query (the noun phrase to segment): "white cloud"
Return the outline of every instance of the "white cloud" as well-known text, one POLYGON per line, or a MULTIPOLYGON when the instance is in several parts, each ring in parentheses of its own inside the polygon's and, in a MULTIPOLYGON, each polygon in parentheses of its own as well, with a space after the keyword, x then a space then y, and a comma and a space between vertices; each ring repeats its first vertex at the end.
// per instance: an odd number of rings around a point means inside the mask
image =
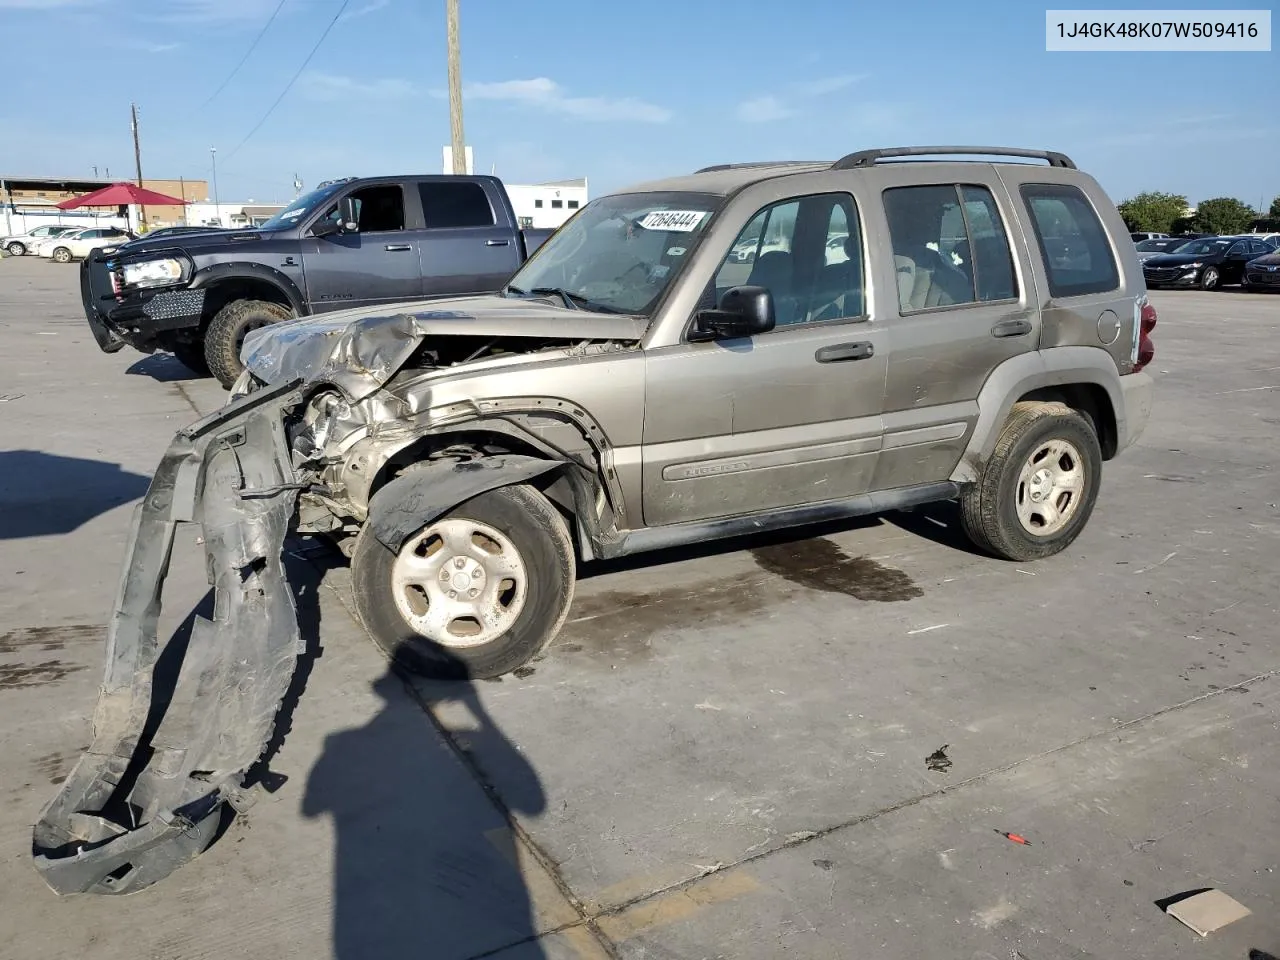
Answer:
POLYGON ((835 92, 846 88, 866 78, 867 74, 844 74, 795 83, 793 87, 801 96, 819 96, 835 92))
POLYGON ((357 99, 372 99, 377 100, 402 99, 413 96, 417 91, 413 84, 407 80, 399 78, 384 78, 359 80, 346 76, 309 71, 300 78, 299 89, 312 99, 329 101, 357 99))
POLYGON ((794 114, 794 110, 776 96, 768 95, 747 100, 739 104, 737 108, 737 117, 746 122, 769 122, 787 118, 794 114))
POLYGON ((559 84, 545 76, 531 79, 469 84, 464 88, 464 96, 469 99, 501 101, 521 103, 546 111, 588 121, 629 121, 651 123, 664 123, 671 119, 672 113, 667 109, 635 98, 581 97, 569 96, 559 84))
POLYGON ((345 13, 340 17, 340 22, 344 22, 371 14, 385 8, 390 5, 391 0, 372 0, 368 3, 345 13))
POLYGON ((0 0, 0 9, 16 9, 49 10, 72 6, 83 6, 101 2, 101 0, 0 0))
MULTIPOLYGON (((276 0, 167 0, 162 13, 144 18, 170 22, 205 23, 230 23, 253 20, 264 21, 276 7, 276 0)), ((288 13, 288 4, 283 10, 288 13)))

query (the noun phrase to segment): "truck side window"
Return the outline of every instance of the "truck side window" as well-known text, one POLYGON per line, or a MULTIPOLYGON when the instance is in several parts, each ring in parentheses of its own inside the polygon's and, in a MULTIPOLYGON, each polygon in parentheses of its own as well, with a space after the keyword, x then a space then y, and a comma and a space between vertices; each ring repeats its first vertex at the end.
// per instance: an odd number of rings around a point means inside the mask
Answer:
POLYGON ((467 181, 442 181, 420 181, 419 188, 426 229, 494 226, 495 218, 489 199, 483 187, 478 183, 467 181))
MULTIPOLYGON (((359 231, 363 233, 397 231, 405 229, 404 201, 402 188, 397 184, 366 187, 350 194, 356 210, 359 231)), ((326 211, 325 220, 336 220, 339 213, 336 202, 326 211)))
POLYGON ((1025 184, 1019 189, 1031 215, 1032 223, 1047 272, 1050 294, 1055 298, 1116 291, 1120 283, 1118 268, 1103 226, 1089 201, 1077 187, 1063 184, 1025 184))

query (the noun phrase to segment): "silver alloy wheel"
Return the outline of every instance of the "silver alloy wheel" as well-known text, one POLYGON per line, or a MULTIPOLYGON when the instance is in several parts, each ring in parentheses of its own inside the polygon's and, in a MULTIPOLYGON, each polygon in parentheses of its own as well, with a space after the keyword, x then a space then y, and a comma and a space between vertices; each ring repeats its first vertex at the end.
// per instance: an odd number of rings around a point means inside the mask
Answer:
POLYGON ((17 241, 10 243, 7 249, 11 256, 21 256, 25 254, 25 248, 23 244, 17 241))
POLYGON ((56 262, 63 263, 70 262, 71 258, 70 252, 67 248, 59 247, 54 251, 53 258, 56 262))
POLYGON ((1086 480, 1083 459, 1078 449, 1066 440, 1055 438, 1040 444, 1026 461, 1020 473, 1016 490, 1016 510, 1020 523, 1027 532, 1036 536, 1049 536, 1059 531, 1072 519, 1083 497, 1086 480))
POLYGON ((1218 284, 1219 273, 1214 267, 1210 267, 1205 270, 1202 279, 1202 286, 1206 289, 1214 289, 1218 284))
POLYGON ((528 592, 528 577, 523 559, 510 539, 487 524, 463 518, 449 518, 430 525, 403 545, 392 567, 393 593, 399 612, 409 626, 420 635, 444 647, 474 647, 494 641, 511 628, 522 611, 528 592))

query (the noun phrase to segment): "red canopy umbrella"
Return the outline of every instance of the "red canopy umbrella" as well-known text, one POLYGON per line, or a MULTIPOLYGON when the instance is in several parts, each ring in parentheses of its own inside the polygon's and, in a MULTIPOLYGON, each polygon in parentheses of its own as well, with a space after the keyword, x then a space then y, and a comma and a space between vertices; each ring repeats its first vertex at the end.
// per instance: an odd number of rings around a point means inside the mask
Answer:
POLYGON ((173 197, 140 187, 135 184, 127 182, 119 182, 82 196, 69 199, 55 205, 60 209, 72 209, 88 206, 99 206, 108 207, 132 204, 157 206, 174 205, 185 205, 191 201, 173 197))

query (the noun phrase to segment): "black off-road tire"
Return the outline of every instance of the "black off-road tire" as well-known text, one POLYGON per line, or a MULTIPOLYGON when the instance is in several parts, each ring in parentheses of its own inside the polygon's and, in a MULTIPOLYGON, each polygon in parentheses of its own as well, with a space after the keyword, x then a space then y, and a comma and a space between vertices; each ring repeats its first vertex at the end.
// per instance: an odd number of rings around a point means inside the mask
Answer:
POLYGON ((225 388, 230 389, 243 370, 239 354, 246 334, 255 329, 293 318, 293 312, 287 307, 266 301, 250 300, 236 300, 224 306, 210 321, 204 335, 204 350, 208 368, 225 388))
MULTIPOLYGON (((528 572, 528 593, 518 618, 508 631, 482 646, 442 646, 414 631, 401 614, 393 594, 392 570, 397 555, 378 540, 368 525, 361 529, 351 553, 351 576, 356 610, 367 631, 382 650, 409 671, 437 679, 488 679, 506 674, 529 662, 544 650, 562 627, 572 602, 575 582, 575 553, 566 523, 555 507, 535 487, 515 485, 484 493, 460 505, 439 519, 464 518, 487 524, 510 538, 528 572)), ((376 494, 370 508, 377 510, 379 497, 401 495, 393 482, 376 494)))
POLYGON ((1221 284, 1221 272, 1215 267, 1210 266, 1205 268, 1202 273, 1199 282, 1200 289, 1208 291, 1219 288, 1221 284))
POLYGON ((962 524, 969 538, 977 547, 1003 559, 1025 562, 1044 558, 1060 552, 1073 542, 1086 525, 1096 501, 1101 478, 1102 451, 1094 426, 1086 416, 1062 403, 1054 402, 1018 402, 1013 408, 978 481, 965 486, 960 497, 962 524), (1080 453, 1085 484, 1080 500, 1065 526, 1051 534, 1042 536, 1027 531, 1017 516, 1017 494, 1021 469, 1039 446, 1056 437, 1070 442, 1080 453))
POLYGON ((170 349, 176 359, 192 372, 202 377, 210 376, 210 370, 205 352, 205 346, 202 340, 193 341, 178 341, 171 344, 170 349))

